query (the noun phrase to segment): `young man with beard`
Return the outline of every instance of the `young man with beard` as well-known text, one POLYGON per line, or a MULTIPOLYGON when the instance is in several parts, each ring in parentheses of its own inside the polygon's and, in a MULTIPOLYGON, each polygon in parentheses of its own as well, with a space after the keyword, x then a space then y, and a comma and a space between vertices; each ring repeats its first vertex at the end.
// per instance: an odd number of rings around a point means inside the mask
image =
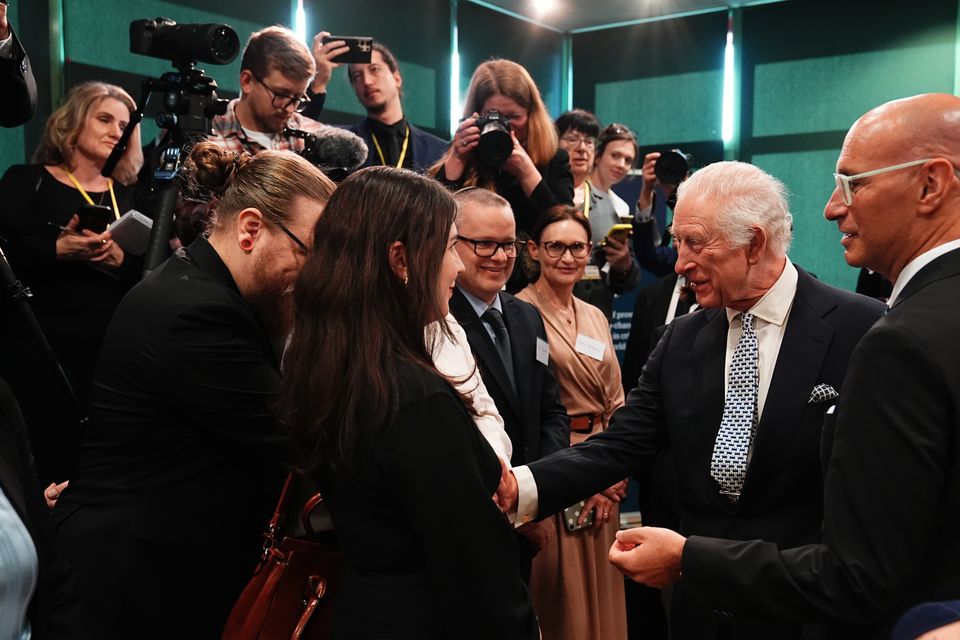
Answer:
MULTIPOLYGON (((367 117, 348 129, 362 138, 367 145, 368 155, 363 166, 384 165, 410 169, 420 173, 439 159, 447 149, 447 142, 409 123, 404 114, 401 100, 403 80, 396 57, 381 43, 374 41, 370 64, 349 64, 348 78, 359 101, 367 111, 367 117)), ((310 90, 311 102, 302 113, 316 119, 322 111, 327 83, 333 70, 341 64, 332 62, 332 58, 346 51, 343 40, 322 44, 322 38, 330 34, 321 31, 314 39, 314 55, 317 72, 310 90)))
POLYGON ((285 447, 272 414, 272 403, 280 382, 279 349, 290 319, 290 289, 310 249, 314 226, 334 188, 332 182, 305 160, 289 152, 265 151, 254 156, 226 151, 207 141, 196 146, 184 171, 216 196, 212 232, 182 249, 128 293, 116 311, 105 338, 94 377, 89 424, 75 476, 59 500, 54 514, 61 542, 77 574, 90 638, 215 638, 257 561, 262 531, 282 485, 285 447))

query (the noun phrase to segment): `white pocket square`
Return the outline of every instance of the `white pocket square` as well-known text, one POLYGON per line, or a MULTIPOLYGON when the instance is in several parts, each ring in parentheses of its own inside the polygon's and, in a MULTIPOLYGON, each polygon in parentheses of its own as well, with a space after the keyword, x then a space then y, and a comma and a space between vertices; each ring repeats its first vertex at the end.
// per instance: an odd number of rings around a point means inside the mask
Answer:
POLYGON ((830 384, 820 383, 815 386, 812 390, 807 403, 819 403, 835 399, 839 397, 838 393, 830 384))

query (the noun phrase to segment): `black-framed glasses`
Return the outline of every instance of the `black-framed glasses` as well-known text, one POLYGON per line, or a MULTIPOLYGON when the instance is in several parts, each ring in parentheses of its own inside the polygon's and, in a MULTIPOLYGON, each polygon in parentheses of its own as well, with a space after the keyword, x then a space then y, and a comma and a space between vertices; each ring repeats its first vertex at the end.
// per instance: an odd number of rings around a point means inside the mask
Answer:
POLYGON ((536 244, 542 246, 547 255, 552 258, 561 258, 568 250, 574 259, 580 259, 588 257, 592 246, 592 242, 576 242, 569 244, 559 241, 549 241, 547 242, 539 242, 536 244))
POLYGON ((280 221, 272 220, 271 223, 275 225, 284 233, 296 243, 300 249, 302 249, 304 253, 309 253, 309 249, 305 243, 296 235, 291 231, 280 221))
POLYGON ((595 149, 597 143, 597 139, 592 137, 572 135, 571 133, 560 137, 560 141, 572 149, 576 149, 582 144, 587 150, 591 150, 595 149))
POLYGON ((521 253, 524 243, 520 241, 513 241, 499 242, 492 240, 478 240, 459 235, 458 234, 457 239, 468 243, 472 245, 474 253, 479 257, 491 257, 495 255, 498 250, 502 249, 506 257, 511 258, 517 257, 521 253))
POLYGON ((282 110, 288 109, 291 105, 295 105, 296 110, 300 110, 311 100, 307 95, 293 96, 276 91, 272 88, 261 78, 255 74, 252 74, 255 80, 261 84, 271 95, 272 99, 271 104, 275 109, 282 110))

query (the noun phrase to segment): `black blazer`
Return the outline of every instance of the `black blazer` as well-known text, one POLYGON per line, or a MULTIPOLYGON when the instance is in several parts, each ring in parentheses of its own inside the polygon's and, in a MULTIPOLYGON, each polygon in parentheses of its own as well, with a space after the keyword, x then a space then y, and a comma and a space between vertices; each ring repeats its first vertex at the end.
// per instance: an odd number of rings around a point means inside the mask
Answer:
POLYGON ((0 102, 0 126, 7 127, 14 127, 25 123, 34 115, 37 99, 37 87, 28 56, 15 33, 13 33, 13 42, 14 58, 0 58, 0 87, 2 91, 3 98, 0 102))
MULTIPOLYGON (((413 170, 422 174, 443 155, 449 143, 440 138, 415 126, 411 123, 408 123, 410 127, 413 170)), ((369 118, 365 118, 359 122, 345 128, 362 138, 368 147, 368 155, 362 167, 375 166, 380 164, 372 139, 369 118)))
POLYGON ((510 338, 517 392, 512 388, 501 360, 485 326, 459 288, 456 288, 450 302, 450 311, 465 330, 472 350, 478 362, 482 378, 504 421, 506 431, 513 445, 512 465, 520 465, 569 446, 569 419, 559 396, 559 388, 550 367, 542 365, 536 358, 537 339, 547 340, 542 318, 533 306, 504 292, 500 293, 504 319, 510 338))
POLYGON ((683 557, 683 583, 706 601, 733 614, 758 615, 806 621, 828 621, 820 630, 830 637, 888 638, 893 624, 909 607, 922 602, 960 598, 960 381, 960 298, 960 251, 955 250, 929 263, 910 280, 893 307, 864 337, 852 355, 846 387, 836 411, 835 423, 825 422, 825 430, 835 426, 826 478, 822 543, 792 549, 759 541, 737 542, 696 537, 688 538, 683 557))
MULTIPOLYGON (((860 337, 882 313, 882 305, 876 301, 825 285, 798 268, 799 276, 796 293, 754 444, 752 458, 737 506, 720 496, 708 469, 722 415, 724 400, 724 360, 728 325, 725 308, 707 309, 674 319, 649 359, 637 386, 628 396, 624 407, 616 412, 609 429, 584 443, 530 465, 538 486, 541 516, 552 513, 648 466, 658 453, 668 448, 674 459, 683 533, 747 540, 761 538, 789 546, 819 541, 822 510, 822 475, 819 457, 821 424, 829 402, 809 403, 811 389, 824 382, 841 393, 849 357, 860 337)), ((711 638, 719 632, 721 620, 708 608, 688 597, 685 579, 677 584, 672 599, 671 630, 674 638, 711 638)), ((796 625, 734 624, 724 622, 726 638, 791 638, 800 634, 796 625)))
POLYGON ((275 504, 283 478, 282 466, 273 460, 281 449, 270 408, 279 384, 278 359, 253 309, 243 299, 226 267, 208 241, 201 239, 180 251, 125 296, 110 325, 96 370, 90 408, 91 418, 75 476, 54 511, 59 534, 80 581, 83 602, 96 638, 128 637, 133 627, 138 637, 218 637, 221 626, 257 562, 263 530, 275 504))
POLYGON ((34 640, 81 638, 80 605, 75 593, 75 585, 55 541, 53 527, 36 475, 23 421, 14 396, 5 382, 0 379, 0 486, 32 537, 38 557, 39 577, 37 587, 28 610, 34 640))
POLYGON ((500 463, 446 380, 411 363, 399 366, 397 407, 388 424, 379 427, 368 424, 350 474, 325 483, 330 510, 346 562, 343 585, 337 599, 333 638, 419 640, 475 639, 534 640, 539 636, 536 619, 518 569, 519 550, 513 530, 491 499, 500 478, 500 463))

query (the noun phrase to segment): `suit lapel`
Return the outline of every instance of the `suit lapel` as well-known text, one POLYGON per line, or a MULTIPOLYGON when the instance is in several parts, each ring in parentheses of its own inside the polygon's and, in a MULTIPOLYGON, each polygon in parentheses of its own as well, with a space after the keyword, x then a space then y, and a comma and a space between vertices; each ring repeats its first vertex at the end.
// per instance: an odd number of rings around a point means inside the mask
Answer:
MULTIPOLYGON (((693 385, 689 392, 691 398, 696 398, 699 424, 696 430, 689 434, 689 442, 695 451, 696 468, 705 469, 708 475, 714 445, 722 417, 724 402, 724 365, 728 324, 724 308, 703 310, 701 315, 704 326, 696 333, 688 365, 693 373, 692 379, 693 385)), ((714 489, 711 493, 719 499, 719 495, 714 489)))
POLYGON ((950 277, 960 274, 960 248, 940 256, 925 266, 911 278, 898 297, 894 304, 893 309, 897 308, 903 301, 927 285, 944 278, 950 277))
POLYGON ((516 415, 522 417, 517 396, 510 384, 508 375, 485 326, 474 310, 472 306, 459 289, 455 289, 450 303, 450 307, 467 335, 471 347, 475 356, 492 375, 492 380, 485 376, 484 383, 488 386, 495 385, 505 398, 507 398, 516 415))
POLYGON ((819 382, 818 377, 834 334, 835 329, 821 318, 836 305, 833 297, 810 276, 798 268, 797 291, 790 313, 753 446, 753 452, 742 492, 741 504, 747 499, 753 486, 761 486, 767 476, 776 473, 782 458, 801 422, 808 403, 811 389, 819 382))
POLYGON ((501 293, 500 297, 510 338, 515 373, 517 409, 523 425, 525 442, 536 442, 538 438, 539 426, 536 415, 528 419, 527 410, 533 404, 540 404, 534 401, 538 396, 533 390, 536 347, 535 342, 536 336, 528 330, 523 313, 516 299, 508 294, 501 293), (521 403, 521 399, 527 399, 528 403, 521 403))

